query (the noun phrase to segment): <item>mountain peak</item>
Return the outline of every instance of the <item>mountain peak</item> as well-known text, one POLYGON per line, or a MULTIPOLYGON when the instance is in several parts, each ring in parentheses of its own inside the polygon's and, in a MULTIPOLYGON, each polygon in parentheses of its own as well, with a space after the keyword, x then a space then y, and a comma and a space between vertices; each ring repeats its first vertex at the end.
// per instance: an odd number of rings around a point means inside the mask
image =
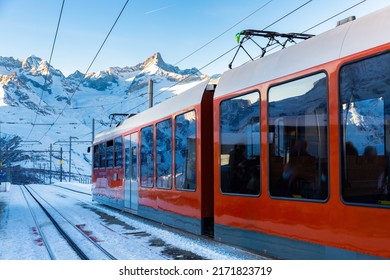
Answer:
POLYGON ((63 76, 62 72, 59 70, 53 68, 47 61, 40 58, 34 55, 32 55, 23 60, 22 65, 22 69, 28 73, 34 76, 45 75, 50 75, 50 74, 58 76, 63 76))
POLYGON ((42 59, 34 55, 32 55, 23 60, 22 64, 22 68, 25 69, 38 69, 42 62, 44 62, 46 64, 42 59))
POLYGON ((161 54, 158 52, 157 52, 153 54, 153 55, 146 59, 144 63, 143 64, 144 68, 149 68, 147 67, 155 65, 162 69, 167 68, 166 66, 168 66, 164 61, 162 58, 161 54))
POLYGON ((178 67, 170 64, 165 63, 160 53, 158 52, 157 52, 145 60, 145 62, 138 65, 143 71, 156 72, 156 66, 158 70, 159 69, 176 74, 183 75, 183 76, 188 75, 202 75, 199 71, 199 70, 195 68, 182 70, 178 67))

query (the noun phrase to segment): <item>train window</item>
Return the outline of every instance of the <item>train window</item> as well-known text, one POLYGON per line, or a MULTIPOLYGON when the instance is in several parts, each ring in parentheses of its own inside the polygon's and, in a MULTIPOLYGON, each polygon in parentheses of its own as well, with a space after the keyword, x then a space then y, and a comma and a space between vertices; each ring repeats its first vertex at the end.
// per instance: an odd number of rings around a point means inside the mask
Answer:
POLYGON ((132 134, 131 139, 131 174, 130 172, 131 178, 134 182, 135 181, 138 179, 138 156, 137 152, 138 146, 138 141, 137 134, 132 134))
POLYGON ((195 190, 196 188, 196 116, 195 111, 192 111, 176 116, 175 121, 175 185, 177 189, 184 190, 195 190))
POLYGON ((221 189, 222 193, 235 194, 256 195, 260 195, 260 127, 259 123, 260 115, 260 103, 259 101, 260 95, 257 91, 221 102, 220 107, 220 166, 220 177, 221 189))
POLYGON ((154 183, 154 129, 152 125, 141 129, 141 148, 140 157, 141 155, 140 164, 140 174, 141 186, 144 187, 152 188, 154 183))
POLYGON ((139 178, 137 178, 138 158, 137 150, 138 144, 138 135, 137 133, 133 133, 133 134, 125 136, 124 140, 125 140, 124 144, 125 150, 124 149, 125 159, 125 176, 126 180, 130 180, 135 181, 139 178))
POLYGON ((93 167, 95 168, 99 168, 99 145, 94 145, 93 148, 93 167))
POLYGON ((114 147, 114 141, 112 140, 110 140, 106 142, 106 167, 111 168, 113 167, 114 159, 114 155, 113 151, 114 147))
POLYGON ((122 137, 117 137, 115 140, 115 150, 114 155, 115 167, 122 167, 122 137))
POLYGON ((340 124, 341 131, 342 195, 344 202, 374 205, 389 206, 390 202, 389 171, 390 137, 386 137, 390 132, 390 53, 387 53, 359 61, 342 67, 340 71, 340 124))
POLYGON ((328 196, 328 115, 327 111, 328 105, 328 95, 327 76, 323 72, 310 76, 272 87, 269 90, 268 98, 269 156, 269 193, 274 197, 293 198, 311 200, 325 200, 328 196))
POLYGON ((172 189, 172 122, 171 118, 156 124, 156 188, 172 189))
POLYGON ((106 166, 106 143, 104 142, 99 144, 99 167, 101 168, 105 168, 106 166))
POLYGON ((131 154, 130 135, 124 137, 124 147, 125 165, 125 179, 128 180, 130 179, 131 169, 131 154))

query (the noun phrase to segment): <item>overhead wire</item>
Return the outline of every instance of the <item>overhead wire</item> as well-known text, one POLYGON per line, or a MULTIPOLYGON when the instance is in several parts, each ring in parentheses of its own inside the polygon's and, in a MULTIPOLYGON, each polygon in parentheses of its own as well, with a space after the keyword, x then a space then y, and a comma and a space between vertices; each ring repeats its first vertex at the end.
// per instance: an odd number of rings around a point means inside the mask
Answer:
MULTIPOLYGON (((129 1, 130 0, 126 0, 126 1, 122 8, 120 12, 109 31, 97 52, 92 61, 85 72, 83 79, 81 79, 75 88, 74 92, 72 94, 63 108, 54 121, 53 124, 55 124, 59 119, 62 115, 74 96, 82 82, 84 81, 87 74, 90 69, 95 61, 106 42, 117 23, 122 14, 126 7, 129 1)), ((52 126, 49 127, 49 128, 41 138, 40 140, 42 140, 48 133, 51 130, 52 126)))
POLYGON ((280 21, 284 19, 294 13, 310 3, 311 2, 314 0, 309 0, 293 10, 280 18, 269 25, 263 28, 262 30, 265 30, 274 25, 280 21))
POLYGON ((364 0, 362 1, 361 1, 338 13, 328 18, 313 26, 309 28, 302 32, 303 33, 305 33, 326 22, 344 13, 347 11, 351 10, 351 9, 356 7, 367 1, 368 0, 364 0))
MULTIPOLYGON (((262 29, 264 30, 274 25, 292 14, 296 12, 314 0, 309 0, 293 10, 278 19, 262 29)), ((175 83, 164 90, 154 95, 154 98, 162 94, 170 89, 187 80, 194 75, 196 74, 192 73, 181 80, 175 83)), ((212 64, 216 61, 220 59, 238 47, 239 46, 234 46, 234 47, 228 50, 199 69, 199 71, 202 70, 212 64)), ((139 104, 135 107, 125 112, 129 113, 148 102, 146 99, 145 101, 139 104)))
MULTIPOLYGON (((328 17, 328 18, 301 32, 301 33, 305 33, 321 25, 338 16, 358 6, 367 1, 368 0, 363 0, 343 10, 332 16, 328 17)), ((277 45, 275 47, 270 49, 269 51, 272 51, 276 49, 281 46, 275 44, 273 45, 277 45)), ((254 59, 261 57, 261 54, 257 56, 254 59)), ((250 60, 245 63, 248 63, 252 60, 250 60)))
MULTIPOLYGON (((174 64, 176 65, 199 51, 219 38, 250 17, 262 9, 274 0, 270 0, 254 11, 247 16, 243 18, 226 30, 197 49, 174 64)), ((272 26, 290 15, 294 13, 308 4, 314 0, 309 0, 280 18, 270 24, 262 29, 264 30, 272 26)), ((156 97, 162 94, 172 88, 182 83, 191 77, 196 74, 194 73, 187 76, 183 79, 175 83, 169 87, 164 90, 153 96, 156 97)), ((205 65, 198 70, 200 71, 207 67, 232 51, 237 48, 237 45, 218 57, 205 65)), ((134 107, 124 112, 129 113, 147 103, 147 99, 146 101, 142 102, 134 107)), ((111 110, 118 105, 122 104, 122 102, 116 102, 114 106, 104 111, 107 112, 111 110)))
MULTIPOLYGON (((193 55, 201 50, 225 34, 244 21, 258 12, 264 8, 274 0, 270 0, 264 4, 248 15, 240 20, 232 26, 200 47, 174 64, 175 65, 176 65, 193 55)), ((233 50, 235 47, 231 50, 230 50, 226 53, 199 69, 200 71, 225 55, 229 52, 233 50)), ((189 75, 185 79, 180 81, 180 82, 175 84, 167 89, 168 91, 171 87, 175 86, 180 83, 183 82, 193 75, 189 75)), ((130 112, 146 103, 145 101, 134 108, 127 111, 125 112, 130 112)), ((117 102, 109 104, 119 105, 123 102, 117 102)), ((114 106, 109 109, 104 112, 107 112, 111 110, 116 106, 114 106)), ((91 133, 87 134, 79 137, 84 137, 91 133)), ((87 106, 90 107, 99 107, 97 106, 87 106)), ((163 92, 159 93, 161 94, 155 95, 157 96, 162 94, 163 92)), ((80 109, 78 108, 71 108, 74 109, 80 109)), ((87 108, 85 107, 79 107, 82 108, 87 108)))
MULTIPOLYGON (((270 24, 263 29, 266 29, 272 26, 302 8, 314 0, 309 0, 303 4, 286 14, 270 24)), ((215 58, 211 61, 199 69, 198 70, 200 71, 212 64, 216 61, 220 59, 238 47, 236 46, 235 46, 230 49, 226 51, 222 54, 215 58)), ((183 79, 178 82, 175 83, 169 87, 164 90, 157 93, 157 94, 153 96, 156 97, 162 94, 170 89, 187 80, 195 74, 190 74, 183 79)), ((134 110, 147 103, 149 101, 145 100, 147 101, 142 102, 134 107, 124 112, 126 113, 130 113, 134 110)), ((77 136, 80 138, 85 137, 93 133, 91 131, 90 133, 84 134, 80 136, 77 136)), ((109 109, 105 111, 112 110, 113 107, 109 109)), ((244 18, 248 18, 250 16, 248 16, 244 18)), ((241 23, 244 20, 240 20, 241 23)), ((255 13, 251 13, 250 15, 254 14, 255 13)), ((265 5, 269 3, 268 1, 265 5)), ((260 8, 256 10, 257 12, 260 8)), ((99 128, 103 126, 102 124, 99 128)), ((95 128, 95 130, 98 129, 98 128, 95 128)), ((210 42, 213 41, 212 39, 210 42)), ((220 34, 219 37, 221 36, 220 34)))
MULTIPOLYGON (((63 12, 65 1, 66 0, 63 0, 62 3, 60 12, 58 20, 55 34, 52 46, 49 60, 48 65, 48 73, 46 73, 44 81, 44 84, 41 93, 39 101, 38 108, 40 107, 45 89, 46 88, 47 78, 50 73, 50 68, 53 55, 56 42, 59 29, 63 12)), ((27 137, 28 140, 35 126, 35 124, 37 120, 38 115, 38 111, 36 111, 35 114, 35 118, 32 124, 31 130, 30 131, 27 137)))
MULTIPOLYGON (((314 0, 309 0, 303 4, 288 13, 270 24, 266 27, 264 29, 268 28, 272 26, 283 19, 299 10, 300 9, 312 2, 314 0)), ((212 64, 216 61, 220 59, 238 47, 236 46, 235 46, 230 49, 226 51, 222 54, 211 61, 199 69, 199 71, 200 71, 212 64)), ((170 89, 187 80, 194 75, 194 73, 187 76, 183 79, 178 82, 175 83, 169 87, 162 91, 153 96, 156 97, 162 94, 170 89)), ((147 103, 149 101, 145 100, 147 101, 142 102, 129 110, 125 111, 125 113, 129 113, 143 105, 147 103)), ((92 133, 88 133, 79 137, 83 137, 87 136, 92 133)), ((270 2, 268 2, 264 5, 266 5, 270 2)), ((248 18, 250 16, 248 16, 244 18, 248 18)), ((241 23, 244 20, 240 20, 241 23)), ((250 15, 254 14, 255 13, 251 13, 250 15)), ((256 10, 257 12, 260 8, 256 10)), ((221 36, 223 35, 219 35, 219 37, 221 36)), ((209 41, 212 42, 213 40, 209 41)))
MULTIPOLYGON (((238 25, 252 16, 264 8, 269 4, 275 0, 269 0, 254 11, 252 12, 248 15, 241 19, 236 23, 209 41, 207 42, 203 45, 175 63, 174 66, 178 65, 181 62, 185 60, 201 50, 231 30, 238 25)), ((116 105, 104 111, 106 112, 106 113, 122 103, 121 101, 113 103, 110 105, 116 105)), ((140 106, 144 104, 143 102, 140 106)))
MULTIPOLYGON (((262 9, 274 0, 270 0, 254 11, 240 20, 232 26, 226 30, 197 49, 182 59, 178 61, 175 65, 183 61, 216 40, 241 23, 262 9)), ((268 28, 273 25, 295 12, 308 4, 314 0, 309 0, 277 20, 270 24, 266 27, 264 29, 268 28)), ((182 83, 187 80, 191 77, 195 75, 195 73, 192 73, 181 80, 175 83, 164 90, 154 95, 154 97, 160 96, 160 95, 174 87, 182 83)), ((238 47, 234 45, 234 47, 224 53, 215 59, 198 69, 200 71, 207 67, 216 61, 220 59, 238 47)), ((147 103, 147 99, 129 110, 125 111, 125 113, 129 113, 147 103)), ((115 107, 122 103, 118 102, 116 105, 106 110, 105 113, 111 110, 115 107)))
POLYGON ((270 0, 254 11, 247 16, 243 18, 223 32, 209 41, 180 60, 173 65, 176 65, 182 62, 193 55, 201 50, 228 32, 241 23, 264 8, 274 0, 270 0))
MULTIPOLYGON (((340 15, 341 14, 346 12, 367 1, 368 0, 363 0, 336 14, 307 29, 300 33, 305 33, 310 30, 340 15)), ((290 12, 278 19, 262 29, 263 30, 265 30, 282 20, 290 15, 294 13, 308 4, 314 0, 309 0, 290 12)), ((213 63, 232 51, 238 47, 236 46, 234 47, 212 61, 201 68, 198 70, 201 70, 213 63)), ((163 91, 160 92, 153 97, 155 97, 167 91, 173 87, 181 83, 186 80, 194 74, 191 74, 184 79, 174 84, 163 91)), ((130 112, 133 110, 146 103, 148 101, 145 101, 139 105, 128 111, 126 112, 130 112)), ((250 59, 248 62, 251 61, 250 59)), ((275 48, 271 49, 272 50, 275 48)))
MULTIPOLYGON (((363 0, 336 14, 305 30, 301 33, 305 33, 310 30, 336 17, 341 14, 346 12, 367 1, 368 0, 363 0)), ((263 30, 267 29, 288 16, 302 8, 313 1, 310 0, 278 19, 267 26, 263 28, 263 30)), ((234 47, 226 51, 222 54, 211 61, 198 70, 201 70, 207 67, 216 61, 220 59, 238 47, 234 45, 234 47)), ((191 74, 182 80, 172 85, 163 91, 160 91, 155 97, 165 92, 183 82, 195 74, 191 74)), ((126 113, 129 113, 148 102, 145 101, 126 111, 126 113)), ((207 43, 195 51, 178 62, 178 63, 200 50, 209 44, 207 43)), ((84 137, 90 135, 91 133, 84 134, 78 137, 84 137)), ((213 39, 208 42, 212 42, 215 40, 213 39)), ((249 15, 255 14, 254 12, 249 15)), ((266 5, 270 2, 268 2, 264 5, 266 5)), ((256 10, 257 12, 260 8, 256 10)), ((222 34, 218 36, 219 38, 222 34)), ((248 18, 249 16, 245 17, 248 18)), ((239 21, 242 22, 243 20, 239 21)), ((103 125, 100 126, 103 127, 103 125)))

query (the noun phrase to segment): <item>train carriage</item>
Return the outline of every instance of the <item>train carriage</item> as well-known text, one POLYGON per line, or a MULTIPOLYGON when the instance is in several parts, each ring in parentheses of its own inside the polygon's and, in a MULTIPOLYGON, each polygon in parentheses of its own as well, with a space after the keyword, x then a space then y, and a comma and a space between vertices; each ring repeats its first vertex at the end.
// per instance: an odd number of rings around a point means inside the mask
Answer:
POLYGON ((209 121, 212 117, 212 98, 214 87, 208 85, 208 81, 204 81, 182 94, 127 119, 117 127, 97 135, 94 142, 94 152, 95 163, 93 173, 93 199, 114 207, 132 212, 144 217, 200 234, 211 230, 213 218, 213 190, 212 161, 206 156, 212 154, 212 125, 209 121), (119 169, 108 162, 112 157, 114 161, 124 161, 119 169), (118 154, 111 153, 118 150, 118 154))
POLYGON ((388 7, 360 19, 342 24, 334 29, 287 48, 223 73, 215 90, 207 85, 206 81, 171 99, 128 119, 119 126, 96 135, 93 152, 93 200, 197 234, 212 234, 215 240, 235 245, 277 258, 296 259, 371 259, 390 258, 390 136, 390 11, 388 7))
POLYGON ((390 143, 389 139, 390 83, 390 9, 388 8, 358 20, 347 23, 325 33, 283 50, 224 73, 216 89, 214 100, 215 213, 215 239, 245 247, 281 258, 300 259, 322 259, 345 258, 349 259, 390 257, 390 188, 388 184, 390 143), (236 116, 231 116, 232 108, 236 108, 236 116), (252 186, 253 181, 259 182, 254 190, 252 186), (253 149, 254 138, 259 148, 253 149), (260 128, 260 132, 253 129, 254 124, 260 128), (239 158, 240 163, 235 162, 232 158, 239 158))

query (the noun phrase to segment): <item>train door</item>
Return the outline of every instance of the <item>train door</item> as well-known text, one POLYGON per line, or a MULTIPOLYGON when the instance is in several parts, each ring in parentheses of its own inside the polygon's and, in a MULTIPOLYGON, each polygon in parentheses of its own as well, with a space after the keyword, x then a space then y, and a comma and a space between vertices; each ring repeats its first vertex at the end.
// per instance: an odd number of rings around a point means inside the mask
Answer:
POLYGON ((138 211, 138 180, 137 182, 138 174, 138 137, 137 133, 133 133, 133 134, 125 136, 125 199, 124 204, 126 209, 134 211, 138 211))

